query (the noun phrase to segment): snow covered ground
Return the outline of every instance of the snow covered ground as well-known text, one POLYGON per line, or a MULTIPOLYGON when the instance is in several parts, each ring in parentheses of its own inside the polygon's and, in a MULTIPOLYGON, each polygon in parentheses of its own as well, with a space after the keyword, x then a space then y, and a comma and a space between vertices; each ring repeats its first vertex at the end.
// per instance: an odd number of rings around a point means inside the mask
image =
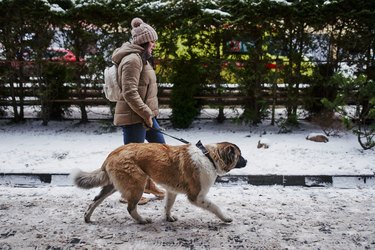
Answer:
POLYGON ((84 223, 83 214, 89 203, 99 190, 81 190, 71 187, 16 188, 4 186, 0 187, 0 249, 143 249, 147 250, 160 249, 348 249, 375 249, 375 189, 351 189, 266 186, 261 187, 238 183, 230 185, 216 184, 209 193, 209 198, 221 207, 224 212, 234 220, 231 224, 223 224, 215 216, 188 203, 184 196, 178 196, 172 213, 180 219, 173 223, 165 222, 163 212, 163 201, 156 200, 138 208, 142 215, 152 218, 153 223, 148 225, 137 225, 126 212, 126 205, 120 203, 118 193, 108 198, 95 211, 92 216, 93 223, 88 224, 84 223))
MULTIPOLYGON (((266 175, 270 174, 283 175, 375 175, 375 150, 362 150, 355 135, 349 131, 343 131, 339 136, 329 137, 329 142, 325 143, 313 142, 305 138, 312 133, 322 133, 319 127, 303 122, 299 128, 293 128, 291 133, 281 134, 277 126, 270 126, 268 121, 256 127, 245 125, 239 125, 227 120, 224 124, 218 124, 212 120, 203 120, 195 121, 189 129, 179 130, 173 129, 168 120, 160 120, 161 126, 165 128, 167 133, 195 144, 199 139, 205 144, 226 141, 232 142, 238 145, 242 151, 243 156, 248 160, 248 167, 230 172, 236 175, 266 175), (259 141, 269 143, 269 148, 256 148, 259 141)), ((0 120, 0 173, 70 173, 72 169, 79 168, 86 170, 92 170, 98 168, 111 151, 122 144, 122 130, 112 126, 111 121, 93 121, 87 124, 81 124, 77 121, 50 122, 48 126, 42 126, 40 121, 28 121, 23 124, 11 124, 6 120, 0 120)), ((181 145, 182 143, 169 137, 165 137, 168 144, 175 145, 181 145)))
MULTIPOLYGON (((155 200, 139 208, 140 213, 154 220, 151 225, 137 225, 129 216, 117 193, 105 200, 94 212, 91 225, 83 222, 84 211, 99 189, 83 190, 70 186, 43 185, 37 188, 19 188, 9 184, 0 186, 0 249, 375 249, 375 185, 342 189, 331 186, 318 188, 271 186, 254 186, 241 182, 231 183, 216 183, 209 193, 209 198, 221 207, 224 212, 234 220, 231 224, 223 224, 213 215, 190 204, 183 195, 178 196, 172 213, 180 219, 174 223, 165 222, 163 214, 163 201, 155 200)), ((168 121, 161 120, 161 124, 169 134, 196 143, 199 139, 204 143, 228 141, 238 144, 248 162, 248 167, 230 172, 236 175, 374 175, 375 170, 375 150, 362 150, 352 132, 342 132, 339 137, 330 137, 326 144, 305 140, 308 135, 321 132, 317 126, 302 122, 300 127, 287 134, 278 133, 279 128, 265 124, 254 127, 235 124, 229 121, 219 125, 211 120, 195 121, 191 128, 183 130, 173 129, 168 121), (269 148, 257 148, 258 140, 267 143, 269 148)), ((93 121, 87 124, 80 124, 76 121, 50 122, 48 126, 42 126, 40 121, 28 121, 23 124, 11 124, 6 120, 0 120, 0 173, 68 173, 73 169, 93 170, 99 167, 109 152, 122 144, 122 132, 107 121, 93 121)), ((166 136, 167 144, 180 145, 179 141, 166 136)))

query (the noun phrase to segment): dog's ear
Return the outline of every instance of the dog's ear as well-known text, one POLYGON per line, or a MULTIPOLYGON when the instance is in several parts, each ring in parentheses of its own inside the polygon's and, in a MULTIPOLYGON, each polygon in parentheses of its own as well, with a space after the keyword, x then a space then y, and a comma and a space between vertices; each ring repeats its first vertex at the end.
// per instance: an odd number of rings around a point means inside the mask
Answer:
POLYGON ((228 154, 235 155, 236 153, 236 148, 232 145, 230 145, 226 148, 228 148, 228 154))
POLYGON ((237 149, 238 150, 236 146, 232 144, 228 144, 224 149, 223 152, 225 152, 222 158, 226 164, 226 165, 230 165, 235 161, 237 153, 237 149))

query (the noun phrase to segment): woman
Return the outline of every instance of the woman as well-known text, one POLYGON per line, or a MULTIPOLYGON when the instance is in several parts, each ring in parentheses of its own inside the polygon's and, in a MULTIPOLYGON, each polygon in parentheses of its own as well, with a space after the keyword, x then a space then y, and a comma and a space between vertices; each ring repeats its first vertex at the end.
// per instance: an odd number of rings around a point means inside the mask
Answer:
MULTIPOLYGON (((165 139, 161 133, 156 130, 160 128, 155 117, 158 115, 158 105, 156 75, 152 63, 152 52, 155 46, 155 43, 158 38, 156 31, 149 25, 145 23, 139 18, 134 18, 131 23, 132 28, 131 32, 133 41, 125 43, 114 51, 112 58, 113 62, 118 65, 118 79, 122 87, 122 99, 116 103, 114 119, 114 125, 122 127, 124 144, 133 143, 143 143, 145 139, 149 142, 158 143, 165 143, 165 139), (157 129, 146 129, 148 126, 157 129)), ((158 189, 152 180, 148 179, 144 193, 151 193, 160 198, 164 198, 164 192, 158 189)), ((149 200, 143 196, 138 204, 146 204, 149 200)))

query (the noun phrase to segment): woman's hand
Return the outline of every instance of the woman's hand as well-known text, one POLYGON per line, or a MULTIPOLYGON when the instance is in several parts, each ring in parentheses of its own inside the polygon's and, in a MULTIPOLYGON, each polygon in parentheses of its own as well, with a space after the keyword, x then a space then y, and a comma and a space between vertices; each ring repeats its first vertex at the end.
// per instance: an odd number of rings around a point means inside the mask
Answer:
POLYGON ((152 128, 153 126, 153 122, 152 117, 149 117, 146 121, 145 119, 145 124, 147 128, 152 128))

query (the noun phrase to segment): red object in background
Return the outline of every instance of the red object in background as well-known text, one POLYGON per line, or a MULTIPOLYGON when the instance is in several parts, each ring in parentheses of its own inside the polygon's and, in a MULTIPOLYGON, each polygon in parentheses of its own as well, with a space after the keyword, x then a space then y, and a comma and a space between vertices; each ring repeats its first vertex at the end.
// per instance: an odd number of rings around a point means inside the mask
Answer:
POLYGON ((72 62, 76 62, 77 60, 77 59, 73 52, 67 49, 57 48, 48 48, 46 54, 46 59, 53 61, 61 61, 72 62))
POLYGON ((232 40, 230 41, 229 42, 229 51, 233 53, 234 52, 240 52, 241 50, 241 43, 240 41, 232 40))
POLYGON ((277 68, 277 64, 275 63, 267 63, 266 66, 267 69, 276 69, 277 68))

